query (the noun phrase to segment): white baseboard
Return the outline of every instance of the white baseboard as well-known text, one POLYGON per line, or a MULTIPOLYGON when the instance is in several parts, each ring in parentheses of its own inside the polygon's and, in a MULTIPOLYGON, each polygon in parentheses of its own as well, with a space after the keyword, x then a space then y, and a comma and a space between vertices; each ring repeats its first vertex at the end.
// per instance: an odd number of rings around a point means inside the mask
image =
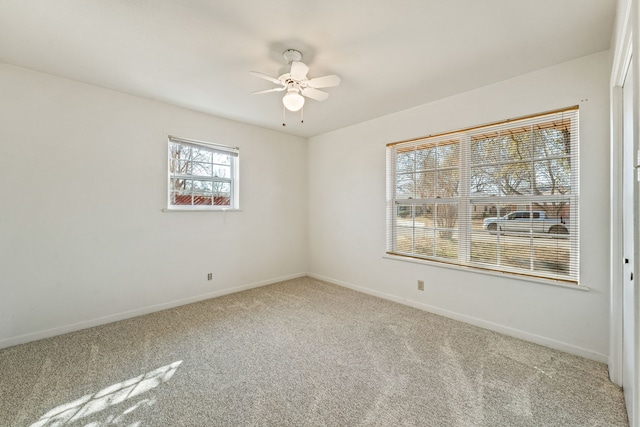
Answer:
POLYGON ((151 313, 188 304, 242 291, 272 284, 287 280, 303 277, 307 275, 306 273, 298 273, 243 285, 233 287, 195 296, 173 301, 140 308, 124 312, 117 313, 101 317, 31 333, 8 338, 0 340, 0 349, 5 348, 59 335, 84 329, 109 323, 151 313))
POLYGON ((373 290, 346 282, 308 272, 307 276, 371 295, 416 308, 425 311, 463 322, 486 329, 531 342, 568 353, 607 364, 609 356, 570 344, 499 324, 429 305, 393 295, 373 290))
POLYGON ((142 315, 238 292, 301 277, 307 276, 371 295, 392 301, 456 320, 545 346, 607 364, 609 356, 573 345, 477 318, 382 292, 373 290, 346 282, 312 273, 298 273, 280 277, 238 286, 191 297, 114 314, 66 325, 0 340, 0 349, 101 325, 142 315))

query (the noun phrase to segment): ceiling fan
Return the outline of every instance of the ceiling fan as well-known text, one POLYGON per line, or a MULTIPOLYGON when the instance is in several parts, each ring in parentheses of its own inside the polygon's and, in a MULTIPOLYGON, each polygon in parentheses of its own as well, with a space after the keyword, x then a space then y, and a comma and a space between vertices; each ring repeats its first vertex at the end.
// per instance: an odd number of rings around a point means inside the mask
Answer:
POLYGON ((279 86, 275 88, 254 92, 254 94, 260 94, 274 92, 286 92, 282 100, 285 108, 290 111, 299 111, 304 105, 305 97, 318 101, 322 101, 328 98, 329 94, 326 92, 318 90, 320 88, 333 87, 339 85, 341 81, 340 77, 336 75, 329 75, 310 79, 306 76, 310 68, 301 61, 303 55, 298 51, 293 49, 289 49, 283 52, 284 58, 290 66, 290 72, 280 75, 277 79, 255 71, 251 71, 251 74, 271 82, 279 86))

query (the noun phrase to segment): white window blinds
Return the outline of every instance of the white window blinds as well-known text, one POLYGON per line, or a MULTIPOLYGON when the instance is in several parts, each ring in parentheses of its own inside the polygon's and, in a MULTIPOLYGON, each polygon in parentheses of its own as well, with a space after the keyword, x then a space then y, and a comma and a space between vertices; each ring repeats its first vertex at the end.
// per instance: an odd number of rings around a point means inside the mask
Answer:
POLYGON ((388 203, 387 253, 575 283, 578 283, 579 239, 578 191, 579 133, 577 107, 565 110, 388 145, 387 189, 388 203))

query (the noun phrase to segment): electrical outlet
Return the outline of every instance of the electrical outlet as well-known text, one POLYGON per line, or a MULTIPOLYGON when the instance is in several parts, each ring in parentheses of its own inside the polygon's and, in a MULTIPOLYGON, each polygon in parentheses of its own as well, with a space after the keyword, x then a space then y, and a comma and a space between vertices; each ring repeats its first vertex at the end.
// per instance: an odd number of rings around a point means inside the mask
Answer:
POLYGON ((212 280, 212 273, 208 273, 207 278, 207 280, 212 280))
POLYGON ((424 281, 422 280, 418 280, 418 290, 420 291, 424 291, 424 281))

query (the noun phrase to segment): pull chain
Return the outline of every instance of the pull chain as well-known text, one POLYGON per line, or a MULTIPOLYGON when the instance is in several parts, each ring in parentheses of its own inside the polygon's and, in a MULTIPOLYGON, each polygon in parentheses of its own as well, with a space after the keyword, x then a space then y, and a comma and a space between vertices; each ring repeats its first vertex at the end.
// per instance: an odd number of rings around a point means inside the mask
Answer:
POLYGON ((283 121, 282 126, 285 127, 286 125, 286 110, 284 104, 283 107, 283 121))

